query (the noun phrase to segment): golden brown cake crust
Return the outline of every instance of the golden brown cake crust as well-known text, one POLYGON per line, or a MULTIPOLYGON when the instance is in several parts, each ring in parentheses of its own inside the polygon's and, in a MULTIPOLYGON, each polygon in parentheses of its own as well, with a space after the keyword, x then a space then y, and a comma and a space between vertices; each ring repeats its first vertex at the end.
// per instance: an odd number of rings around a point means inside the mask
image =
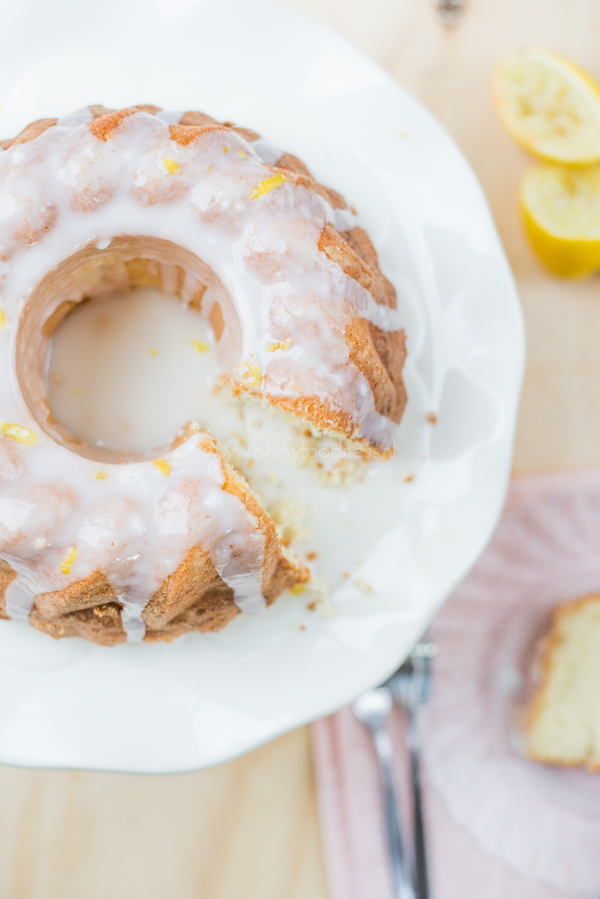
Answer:
POLYGON ((9 619, 10 616, 7 614, 6 609, 5 593, 8 586, 14 579, 17 575, 17 573, 5 560, 0 558, 0 618, 5 619, 9 619))
MULTIPOLYGON (((350 358, 366 378, 374 394, 376 410, 398 424, 406 404, 406 394, 402 373, 406 354, 404 331, 384 332, 371 323, 357 320, 348 327, 346 335, 350 358)), ((318 245, 320 250, 370 293, 377 303, 396 309, 396 296, 394 288, 380 270, 376 251, 366 231, 359 226, 340 233, 330 224, 323 229, 318 245)), ((337 431, 347 437, 353 437, 355 428, 343 411, 327 408, 315 398, 278 398, 276 404, 284 410, 301 417, 308 411, 315 414, 311 420, 320 428, 337 431)), ((183 145, 191 144, 208 130, 234 131, 250 142, 260 137, 255 131, 226 122, 221 123, 201 112, 186 111, 177 125, 170 125, 171 138, 183 145)), ((335 209, 347 209, 345 201, 337 192, 315 181, 304 163, 292 154, 283 153, 272 170, 283 172, 297 183, 322 196, 335 209)), ((100 139, 107 140, 124 118, 138 111, 154 114, 161 111, 159 107, 147 104, 142 104, 121 110, 114 110, 99 106, 89 106, 94 118, 89 127, 100 139)), ((28 126, 16 138, 0 143, 6 150, 13 144, 31 140, 56 123, 57 119, 43 119, 28 126)), ((222 322, 212 322, 218 340, 223 326, 222 322)), ((218 306, 214 313, 217 317, 220 310, 218 306)))
MULTIPOLYGON (((175 572, 166 579, 147 605, 142 616, 147 628, 145 639, 149 641, 170 640, 189 630, 218 631, 239 613, 232 591, 221 578, 210 559, 200 546, 192 548, 175 572)), ((36 595, 30 619, 32 625, 56 638, 67 636, 80 636, 102 645, 113 645, 126 639, 121 617, 122 605, 106 577, 100 572, 94 572, 91 576, 62 590, 36 595)), ((285 555, 272 520, 262 508, 246 483, 229 465, 213 439, 199 436, 199 447, 219 457, 225 478, 222 489, 238 497, 256 518, 258 527, 265 537, 262 593, 269 606, 288 586, 309 580, 309 571, 305 566, 285 555)), ((0 590, 5 579, 4 590, 15 574, 10 566, 2 560, 0 569, 0 590)))
MULTIPOLYGON (((189 630, 218 631, 239 613, 232 591, 221 578, 207 554, 197 545, 189 553, 173 574, 168 577, 150 600, 143 613, 147 641, 170 640, 189 630)), ((55 637, 78 636, 106 646, 122 642, 127 638, 121 618, 122 605, 106 577, 97 571, 85 579, 72 584, 63 590, 36 595, 29 621, 34 627, 55 637)), ((246 483, 227 462, 214 441, 207 437, 199 437, 199 447, 219 457, 225 478, 222 489, 238 497, 257 520, 257 526, 265 537, 262 591, 268 606, 288 587, 308 580, 309 572, 306 566, 284 554, 274 523, 262 508, 246 483)), ((4 595, 7 585, 17 575, 8 563, 0 559, 0 617, 8 617, 5 610, 4 595)))

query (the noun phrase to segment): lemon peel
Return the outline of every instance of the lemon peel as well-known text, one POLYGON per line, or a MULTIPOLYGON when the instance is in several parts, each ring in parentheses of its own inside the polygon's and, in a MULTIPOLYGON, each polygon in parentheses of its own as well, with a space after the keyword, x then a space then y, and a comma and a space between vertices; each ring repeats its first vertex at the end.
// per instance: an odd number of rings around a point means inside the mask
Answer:
POLYGON ((70 573, 73 564, 78 554, 78 550, 75 546, 71 546, 68 550, 62 563, 60 567, 62 573, 66 575, 70 573))
POLYGON ((161 458, 156 458, 158 459, 154 459, 154 466, 163 476, 168 477, 171 472, 171 465, 165 460, 161 458))
POLYGON ((10 423, 0 420, 0 433, 4 436, 14 440, 26 446, 34 446, 38 441, 38 436, 30 429, 24 426, 14 423, 10 423))
POLYGON ((505 57, 497 67, 492 78, 492 90, 497 110, 506 129, 515 140, 528 151, 548 161, 577 165, 586 164, 600 160, 600 88, 586 73, 561 56, 541 49, 531 49, 505 57))
POLYGON ((581 168, 571 168, 552 166, 538 166, 531 169, 523 178, 520 190, 520 206, 528 236, 535 251, 550 270, 556 274, 566 277, 579 277, 600 269, 600 165, 581 168))
POLYGON ((266 194, 287 181, 287 177, 282 173, 275 173, 275 174, 261 181, 254 189, 251 194, 251 199, 256 199, 266 194))

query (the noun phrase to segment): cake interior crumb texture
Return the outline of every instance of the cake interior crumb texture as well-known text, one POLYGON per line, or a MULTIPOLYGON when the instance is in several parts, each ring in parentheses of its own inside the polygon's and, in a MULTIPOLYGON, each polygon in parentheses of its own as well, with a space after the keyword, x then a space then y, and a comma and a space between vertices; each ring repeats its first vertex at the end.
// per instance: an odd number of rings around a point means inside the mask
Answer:
POLYGON ((594 595, 560 606, 555 612, 543 662, 544 674, 541 686, 532 706, 527 737, 527 752, 532 759, 551 764, 570 766, 585 766, 593 770, 600 770, 600 595, 594 595))

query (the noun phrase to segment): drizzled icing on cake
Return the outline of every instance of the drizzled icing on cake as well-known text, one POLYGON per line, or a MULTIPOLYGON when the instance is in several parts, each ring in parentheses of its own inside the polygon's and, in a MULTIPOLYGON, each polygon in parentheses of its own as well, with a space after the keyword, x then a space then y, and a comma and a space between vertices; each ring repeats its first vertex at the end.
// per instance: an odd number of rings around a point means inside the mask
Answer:
MULTIPOLYGON (((19 572, 18 589, 30 598, 39 593, 63 588, 99 569, 106 575, 124 606, 122 622, 131 637, 143 638, 144 631, 141 613, 148 600, 195 545, 202 545, 226 584, 233 589, 236 602, 243 611, 256 612, 265 607, 261 592, 264 539, 256 520, 237 497, 223 490, 224 474, 220 457, 198 447, 203 435, 198 432, 168 454, 169 475, 165 476, 151 460, 126 464, 103 464, 77 456, 41 433, 37 454, 28 455, 15 480, 3 482, 0 503, 0 543, 3 557, 19 572)), ((16 597, 16 585, 7 594, 9 615, 26 607, 22 594, 16 597), (17 610, 10 606, 11 593, 15 593, 17 610)), ((2 475, 7 476, 7 453, 3 453, 2 475)))
MULTIPOLYGON (((355 217, 349 210, 335 210, 321 197, 292 178, 274 178, 270 166, 277 151, 261 140, 249 143, 233 131, 210 129, 188 145, 173 141, 170 129, 182 116, 178 113, 137 113, 126 117, 105 141, 90 129, 91 112, 84 109, 64 118, 36 138, 0 154, 0 300, 5 326, 0 332, 0 419, 14 429, 0 438, 0 553, 20 575, 6 594, 9 614, 27 609, 36 594, 61 589, 98 571, 106 575, 123 604, 123 623, 131 639, 144 636, 142 612, 149 599, 195 545, 202 545, 243 611, 256 611, 265 606, 261 591, 264 538, 253 515, 238 498, 222 489, 224 474, 219 455, 202 449, 198 432, 174 449, 159 452, 164 468, 151 459, 120 464, 101 463, 81 456, 44 433, 25 401, 15 375, 18 327, 29 297, 44 276, 86 246, 106 249, 120 234, 169 241, 200 258, 211 269, 230 302, 238 324, 233 356, 222 357, 223 372, 268 397, 316 397, 349 413, 358 423, 357 434, 384 445, 391 442, 395 424, 376 412, 370 385, 348 358, 344 328, 356 318, 364 318, 386 332, 399 327, 396 311, 376 303, 368 292, 319 251, 317 244, 325 224, 351 228, 355 217), (38 442, 15 439, 17 434, 32 434, 38 442)), ((187 275, 178 292, 184 303, 192 301, 199 284, 187 275)), ((66 299, 81 300, 86 291, 58 296, 48 316, 66 299)), ((208 290, 201 307, 208 316, 218 292, 208 290)))

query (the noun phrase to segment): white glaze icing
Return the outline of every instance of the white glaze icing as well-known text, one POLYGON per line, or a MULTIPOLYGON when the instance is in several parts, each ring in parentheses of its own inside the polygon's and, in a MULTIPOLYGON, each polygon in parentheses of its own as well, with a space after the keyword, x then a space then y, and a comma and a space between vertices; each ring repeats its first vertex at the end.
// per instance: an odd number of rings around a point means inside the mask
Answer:
POLYGON ((167 124, 175 125, 179 124, 184 114, 184 111, 168 110, 162 110, 154 115, 154 116, 167 124))
POLYGON ((274 166, 283 154, 283 151, 277 148, 262 138, 259 138, 251 142, 250 145, 255 154, 264 162, 274 166))
MULTIPOLYGON (((344 329, 353 318, 364 317, 386 331, 399 327, 396 312, 376 304, 368 293, 316 248, 324 224, 340 222, 326 201, 290 180, 253 200, 252 192, 273 174, 239 135, 219 130, 209 132, 188 147, 172 142, 166 121, 142 112, 126 118, 108 141, 97 139, 85 124, 86 110, 65 118, 31 142, 15 146, 0 157, 0 298, 8 324, 0 334, 0 419, 31 429, 39 440, 33 447, 0 438, 0 554, 19 572, 18 589, 28 595, 60 589, 101 569, 123 599, 125 626, 131 638, 143 636, 142 610, 150 597, 195 544, 204 547, 244 612, 262 608, 261 578, 264 541, 254 518, 237 498, 222 490, 223 473, 218 456, 200 450, 198 433, 162 456, 171 468, 167 478, 148 460, 113 465, 82 457, 45 434, 26 405, 15 375, 17 328, 28 299, 43 276, 84 246, 105 247, 115 236, 127 234, 168 240, 200 257, 214 271, 231 300, 239 328, 238 364, 257 364, 262 376, 261 390, 273 396, 315 395, 355 416, 362 435, 389 445, 396 426, 376 411, 368 382, 349 361, 344 329), (267 350, 269 343, 290 340, 288 352, 267 350), (67 574, 61 568, 73 546, 78 550, 67 574), (99 469, 109 477, 96 481, 99 469), (165 161, 177 163, 173 174, 165 161)), ((190 300, 197 282, 185 283, 180 294, 190 300)))
POLYGON ((92 121, 94 117, 90 107, 83 107, 63 117, 59 118, 56 124, 60 127, 65 127, 72 128, 80 125, 87 124, 92 121))

